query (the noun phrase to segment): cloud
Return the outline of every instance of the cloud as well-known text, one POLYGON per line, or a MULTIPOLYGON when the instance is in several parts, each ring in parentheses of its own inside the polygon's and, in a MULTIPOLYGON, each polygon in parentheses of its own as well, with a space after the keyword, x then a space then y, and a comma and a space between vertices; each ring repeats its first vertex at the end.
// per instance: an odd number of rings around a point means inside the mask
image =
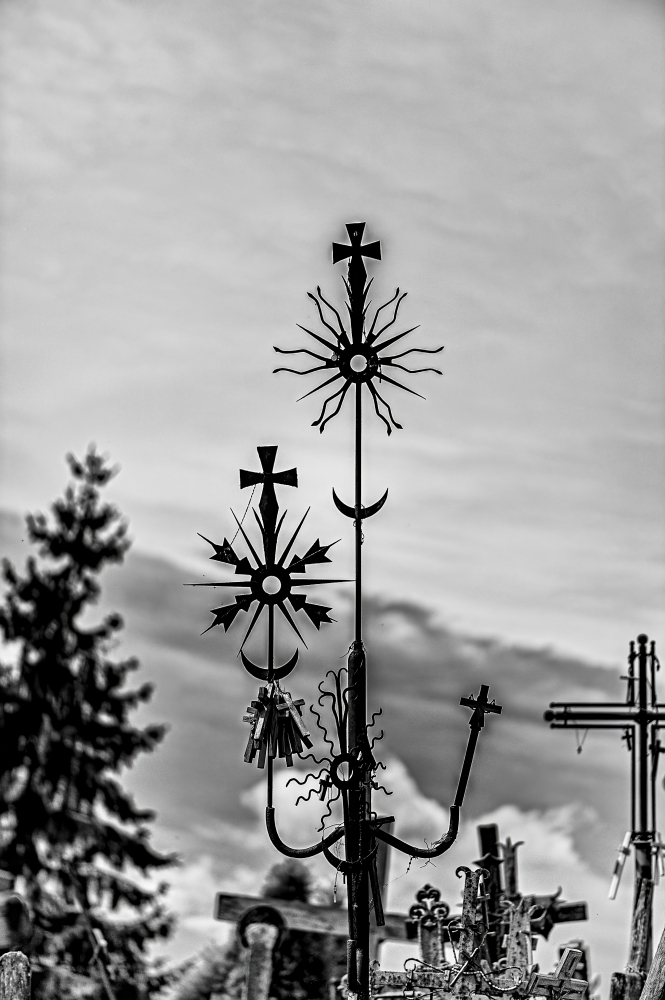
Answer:
MULTIPOLYGON (((418 891, 426 882, 434 885, 453 908, 460 903, 462 882, 454 875, 458 865, 471 865, 480 853, 476 829, 479 824, 497 823, 501 837, 525 841, 518 854, 519 883, 523 892, 554 893, 561 887, 563 898, 573 901, 587 900, 590 922, 555 927, 548 942, 539 940, 535 958, 545 970, 555 965, 559 946, 581 937, 590 948, 592 975, 600 975, 605 993, 612 972, 621 969, 627 955, 631 888, 627 872, 617 900, 607 900, 611 865, 603 875, 594 872, 575 847, 576 833, 595 818, 588 807, 576 804, 554 809, 525 811, 509 803, 486 813, 463 821, 457 841, 447 854, 429 863, 409 858, 391 849, 385 894, 386 907, 392 912, 407 913, 418 891)), ((257 895, 268 868, 279 859, 268 843, 264 825, 265 785, 261 779, 243 794, 243 801, 255 818, 242 829, 221 822, 197 832, 213 853, 203 853, 174 873, 168 902, 179 915, 179 930, 167 953, 179 959, 213 941, 224 943, 232 931, 213 922, 210 911, 215 890, 257 895)), ((377 809, 396 815, 395 833, 401 838, 418 845, 436 838, 448 827, 448 810, 423 794, 401 760, 389 758, 383 778, 394 794, 389 798, 377 796, 377 809)), ((275 789, 275 802, 281 837, 293 847, 316 841, 315 827, 321 810, 319 800, 295 807, 293 790, 287 787, 288 774, 278 772, 275 789)), ((320 898, 330 896, 336 876, 321 856, 306 862, 318 886, 320 898)), ((400 968, 405 958, 414 954, 414 944, 385 944, 381 959, 385 968, 400 968)), ((345 893, 340 879, 336 888, 341 897, 345 893)))
POLYGON ((7 500, 19 508, 61 485, 60 455, 94 437, 125 465, 119 494, 146 549, 192 559, 196 522, 219 523, 219 502, 255 443, 275 440, 306 461, 300 473, 327 527, 337 526, 329 488, 348 480, 348 422, 332 423, 323 449, 311 428, 314 399, 295 407, 295 380, 272 378, 272 343, 295 346, 295 322, 310 323, 306 289, 342 287, 327 258, 329 243, 351 216, 366 218, 385 247, 376 296, 408 287, 407 322, 421 323, 429 344, 446 343, 443 381, 423 375, 419 387, 429 401, 395 400, 406 429, 389 440, 368 422, 368 497, 390 490, 390 516, 375 520, 368 584, 442 609, 463 628, 533 643, 548 640, 610 661, 632 630, 662 628, 661 217, 662 111, 660 101, 662 10, 655 4, 566 4, 545 14, 522 0, 441 4, 429 0, 317 6, 286 0, 277 16, 265 0, 250 9, 195 0, 160 5, 40 0, 7 8, 5 86, 7 220, 4 456, 7 500))
MULTIPOLYGON (((477 816, 510 802, 525 811, 567 807, 572 801, 588 803, 595 818, 575 828, 576 848, 600 875, 611 863, 616 842, 622 838, 628 815, 629 760, 616 733, 589 733, 579 755, 575 732, 550 731, 541 716, 551 700, 622 700, 625 690, 618 673, 549 650, 519 647, 454 631, 433 611, 416 603, 375 597, 365 601, 371 708, 384 710, 373 731, 387 734, 377 746, 378 757, 394 756, 403 762, 426 796, 446 808, 453 798, 468 736, 468 712, 458 702, 485 682, 504 711, 489 717, 481 736, 465 804, 465 815, 477 816)), ((102 580, 102 601, 97 611, 120 610, 127 625, 118 655, 139 655, 143 678, 155 681, 155 698, 136 718, 169 722, 170 731, 159 751, 140 760, 126 777, 141 802, 158 809, 157 838, 163 848, 183 852, 197 841, 192 832, 217 822, 245 825, 251 816, 242 794, 255 783, 257 771, 241 759, 249 728, 241 719, 257 688, 246 674, 236 658, 238 625, 225 636, 220 629, 200 636, 208 621, 209 595, 182 585, 191 575, 170 561, 148 556, 135 548, 121 568, 109 570, 102 580)), ((342 591, 334 602, 337 623, 312 636, 311 646, 289 679, 289 689, 309 705, 318 698, 317 685, 328 669, 342 666, 351 631, 349 602, 342 591)), ((17 518, 4 518, 5 550, 20 562, 25 549, 17 518)), ((313 716, 306 715, 317 745, 320 739, 313 716)))
MULTIPOLYGON (((501 716, 490 716, 480 738, 457 844, 442 860, 424 867, 392 854, 387 906, 405 910, 423 881, 435 882, 452 903, 460 891, 453 868, 477 858, 476 823, 498 821, 502 835, 527 841, 520 854, 521 883, 531 891, 554 891, 560 883, 567 899, 588 898, 591 917, 588 927, 556 931, 553 942, 579 932, 593 943, 593 966, 606 977, 623 963, 631 877, 627 869, 619 901, 610 905, 606 898, 615 852, 626 826, 629 775, 627 756, 615 734, 590 733, 578 755, 574 733, 551 732, 541 718, 550 700, 619 700, 623 695, 619 674, 548 650, 518 647, 455 632, 430 610, 416 603, 373 598, 365 602, 371 706, 384 708, 374 731, 386 730, 375 751, 388 766, 380 780, 394 795, 376 797, 376 808, 397 818, 397 834, 413 844, 433 841, 448 827, 448 815, 468 735, 468 712, 458 702, 484 682, 504 709, 501 716)), ((209 940, 222 940, 228 932, 215 926, 211 913, 215 891, 259 892, 267 870, 278 858, 264 830, 265 776, 241 760, 248 730, 241 717, 255 692, 255 682, 244 674, 235 657, 235 634, 200 636, 209 604, 181 584, 186 573, 171 562, 133 551, 124 566, 106 574, 101 607, 121 610, 128 624, 118 656, 136 653, 142 662, 142 676, 156 681, 155 700, 135 717, 169 721, 170 730, 163 745, 122 777, 141 805, 158 809, 153 839, 160 849, 178 851, 184 866, 167 875, 172 884, 172 905, 180 916, 180 931, 168 953, 183 958, 209 940)), ((342 594, 335 613, 340 624, 322 630, 287 685, 311 705, 326 669, 343 665, 350 625, 348 603, 342 594)), ((281 837, 298 847, 317 841, 319 799, 294 807, 300 788, 286 781, 305 772, 299 767, 277 770, 275 793, 281 837)), ((20 562, 25 549, 17 518, 0 519, 8 537, 3 549, 20 562)), ((320 886, 330 891, 335 875, 321 859, 312 866, 320 886)), ((317 747, 321 737, 309 716, 317 747)))
MULTIPOLYGON (((447 854, 429 864, 405 859, 391 852, 387 905, 392 910, 405 911, 414 899, 416 891, 427 881, 436 886, 449 904, 454 905, 460 900, 461 882, 454 876, 457 865, 469 865, 480 855, 476 825, 497 823, 501 838, 525 841, 518 853, 519 882, 523 892, 553 893, 562 888, 562 898, 572 901, 584 900, 588 903, 589 921, 555 927, 547 943, 539 939, 535 957, 543 969, 552 968, 558 957, 558 948, 569 940, 582 938, 590 949, 592 976, 601 975, 603 996, 607 993, 612 972, 621 970, 627 959, 631 902, 631 875, 627 870, 617 900, 609 901, 607 897, 611 873, 611 863, 604 874, 598 874, 581 856, 575 845, 578 832, 595 819, 588 807, 578 803, 553 809, 525 811, 510 803, 463 822, 457 841, 447 854)), ((390 770, 395 789, 395 810, 400 831, 399 814, 407 813, 403 829, 417 831, 419 822, 433 834, 447 826, 447 812, 421 794, 401 762, 391 761, 390 770)), ((381 960, 387 966, 399 968, 409 950, 401 945, 390 945, 381 960)), ((656 919, 662 923, 662 914, 656 919)))

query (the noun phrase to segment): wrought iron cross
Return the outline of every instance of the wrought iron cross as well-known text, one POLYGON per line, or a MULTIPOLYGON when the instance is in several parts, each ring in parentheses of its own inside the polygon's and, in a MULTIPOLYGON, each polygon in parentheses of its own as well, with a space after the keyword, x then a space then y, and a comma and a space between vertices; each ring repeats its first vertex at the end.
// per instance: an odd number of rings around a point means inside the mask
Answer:
MULTIPOLYGON (((621 872, 631 843, 635 848, 636 870, 635 903, 640 899, 642 883, 653 884, 653 854, 659 850, 659 840, 656 828, 656 784, 659 756, 663 750, 657 732, 665 726, 665 705, 657 703, 656 684, 656 673, 659 668, 654 641, 649 644, 648 635, 640 634, 637 638, 637 652, 633 641, 629 644, 626 703, 579 702, 551 703, 544 716, 552 728, 614 729, 623 731, 631 753, 631 832, 626 838, 628 842, 621 852, 612 883, 610 898, 615 898, 621 872)), ((651 904, 649 903, 649 926, 652 920, 651 904)))
MULTIPOLYGON (((277 522, 278 506, 275 490, 275 484, 298 487, 297 469, 293 468, 280 473, 274 473, 274 467, 277 450, 277 446, 258 446, 257 450, 262 470, 261 474, 240 469, 240 489, 261 484, 263 485, 259 506, 260 511, 266 531, 270 536, 274 536, 277 522)), ((273 549, 272 558, 275 558, 273 549)))
POLYGON ((370 985, 370 912, 374 910, 377 926, 382 923, 381 889, 375 871, 379 840, 412 857, 429 858, 440 856, 451 847, 457 835, 460 813, 478 737, 486 713, 500 713, 501 708, 488 700, 488 687, 483 685, 477 698, 462 699, 461 704, 472 708, 469 739, 447 832, 432 847, 419 847, 400 840, 383 828, 388 819, 378 819, 372 808, 372 790, 378 787, 375 779, 377 766, 368 734, 367 703, 367 662, 363 636, 362 567, 363 523, 383 507, 389 492, 367 507, 362 502, 362 469, 363 387, 369 392, 375 411, 388 430, 401 427, 376 384, 385 383, 415 395, 420 395, 385 371, 397 369, 411 374, 441 371, 431 368, 412 369, 399 362, 412 353, 438 353, 442 348, 411 348, 388 356, 384 352, 416 329, 412 328, 380 339, 397 321, 399 307, 405 296, 397 289, 393 297, 377 308, 369 322, 367 296, 370 286, 363 258, 382 259, 379 241, 362 245, 365 223, 347 224, 350 245, 332 244, 332 263, 349 260, 345 284, 350 325, 349 333, 338 310, 320 292, 310 297, 316 306, 323 329, 321 333, 301 327, 315 342, 316 350, 274 348, 281 354, 304 354, 321 363, 303 371, 289 368, 275 369, 301 375, 329 371, 333 373, 306 396, 342 379, 342 386, 325 400, 315 425, 322 431, 328 421, 339 413, 349 388, 354 387, 355 407, 354 476, 355 495, 353 505, 342 502, 333 489, 333 500, 339 511, 353 522, 355 549, 354 633, 343 684, 340 671, 333 672, 335 692, 320 688, 322 699, 331 698, 338 746, 325 734, 330 750, 325 777, 310 775, 319 782, 324 797, 334 785, 334 795, 342 799, 344 822, 312 847, 298 850, 288 847, 278 835, 272 801, 272 772, 269 768, 267 827, 272 842, 282 853, 294 857, 309 857, 322 851, 329 862, 347 877, 349 933, 348 948, 348 996, 368 1000, 370 985), (341 858, 331 853, 332 844, 344 837, 345 856, 341 858), (337 398, 337 404, 329 414, 326 409, 337 398))

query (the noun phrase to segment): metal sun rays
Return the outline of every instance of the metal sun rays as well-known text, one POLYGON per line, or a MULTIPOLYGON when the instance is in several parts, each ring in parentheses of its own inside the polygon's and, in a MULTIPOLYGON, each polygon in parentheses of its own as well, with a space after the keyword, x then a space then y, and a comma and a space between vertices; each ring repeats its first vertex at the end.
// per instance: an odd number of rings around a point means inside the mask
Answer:
MULTIPOLYGON (((201 535, 215 550, 211 560, 235 566, 235 574, 249 576, 247 581, 219 581, 189 585, 204 587, 247 588, 249 593, 236 595, 235 602, 210 610, 216 617, 206 632, 221 624, 227 632, 240 611, 248 612, 253 604, 257 604, 239 650, 246 667, 247 659, 241 651, 264 610, 269 611, 269 632, 273 632, 274 608, 278 609, 305 646, 305 641, 286 605, 287 600, 294 612, 303 611, 318 630, 322 624, 334 621, 327 615, 331 608, 308 602, 306 596, 292 592, 294 588, 347 581, 323 579, 300 578, 310 565, 331 562, 326 553, 334 543, 322 546, 318 538, 302 556, 295 555, 286 563, 309 510, 302 518, 278 557, 277 552, 278 537, 286 515, 286 510, 278 520, 279 508, 274 489, 275 484, 297 487, 297 469, 279 473, 273 472, 277 447, 257 447, 262 469, 261 474, 240 470, 240 489, 263 484, 258 513, 253 511, 262 539, 263 557, 259 553, 242 525, 232 510, 233 517, 252 557, 239 557, 227 539, 220 545, 201 535)), ((282 670, 269 663, 265 671, 261 667, 261 679, 271 679, 269 671, 282 670)), ((269 660, 273 644, 269 635, 269 660)))
POLYGON ((251 705, 245 720, 252 725, 244 760, 251 762, 258 754, 258 766, 263 768, 266 758, 285 757, 288 765, 292 764, 292 756, 301 752, 304 745, 311 749, 310 737, 301 720, 302 700, 293 701, 290 694, 282 689, 279 682, 294 670, 298 657, 298 650, 281 666, 275 666, 275 608, 279 611, 301 642, 306 643, 291 612, 302 611, 316 628, 333 621, 329 616, 330 607, 310 602, 305 595, 293 591, 298 588, 346 581, 304 577, 309 566, 331 562, 327 554, 333 543, 322 545, 318 537, 301 557, 293 549, 308 512, 302 518, 279 553, 278 539, 287 512, 280 513, 274 485, 297 487, 297 469, 274 472, 277 446, 257 448, 262 472, 240 471, 240 488, 263 486, 258 511, 252 510, 262 538, 257 549, 240 520, 233 515, 250 554, 240 558, 226 537, 220 545, 201 535, 214 549, 211 559, 234 567, 236 575, 249 578, 193 584, 189 586, 234 588, 250 591, 235 595, 234 601, 211 610, 215 617, 206 632, 221 624, 227 632, 241 610, 247 613, 256 605, 238 651, 245 667, 252 676, 267 682, 251 705), (256 665, 244 654, 243 647, 266 609, 268 618, 267 637, 267 661, 265 666, 256 665))
POLYGON ((364 383, 368 388, 377 414, 391 435, 393 427, 401 429, 402 425, 396 421, 389 403, 378 390, 376 382, 384 382, 422 398, 420 394, 387 374, 384 368, 399 369, 410 374, 429 372, 441 374, 441 370, 431 367, 412 369, 398 362, 413 353, 437 354, 443 347, 431 349, 414 347, 392 355, 383 355, 385 351, 419 327, 415 326, 379 342, 385 333, 396 324, 400 306, 406 295, 397 288, 393 297, 377 308, 370 326, 366 331, 367 314, 370 306, 367 297, 373 278, 368 283, 363 256, 381 260, 380 242, 361 245, 365 223, 355 223, 346 226, 351 246, 333 243, 333 263, 349 258, 348 278, 343 278, 348 298, 346 305, 349 318, 349 331, 345 326, 338 310, 322 295, 321 288, 317 286, 316 295, 308 293, 317 308, 321 324, 335 340, 296 324, 320 346, 331 352, 329 357, 307 348, 287 349, 273 347, 278 354, 306 354, 321 363, 305 370, 283 367, 275 368, 275 372, 287 371, 301 376, 330 371, 336 372, 299 399, 316 393, 341 379, 344 384, 326 398, 318 418, 312 423, 322 432, 328 422, 339 413, 351 384, 364 383), (326 412, 335 399, 337 404, 331 412, 326 412), (392 313, 386 313, 379 319, 383 311, 392 307, 392 313))
POLYGON ((378 789, 377 770, 383 766, 374 756, 374 746, 383 734, 370 739, 369 732, 377 716, 367 719, 367 661, 362 631, 362 558, 363 524, 384 506, 388 490, 375 504, 362 505, 362 387, 367 386, 376 412, 389 434, 400 426, 378 386, 383 382, 414 395, 421 395, 391 375, 395 370, 413 374, 439 369, 411 368, 399 362, 413 353, 436 354, 444 348, 413 348, 386 353, 418 327, 393 334, 405 294, 398 291, 368 319, 370 286, 363 258, 381 259, 379 242, 362 245, 364 222, 346 225, 351 245, 333 244, 333 263, 349 259, 346 279, 348 325, 318 287, 314 300, 323 329, 320 333, 301 327, 318 347, 288 350, 275 347, 277 353, 308 355, 318 363, 307 369, 277 368, 300 375, 322 372, 327 376, 301 399, 332 386, 313 425, 321 430, 340 412, 350 387, 355 385, 354 505, 343 504, 333 489, 335 507, 353 521, 355 546, 354 629, 346 666, 329 672, 319 686, 318 710, 311 707, 326 746, 322 757, 300 755, 303 747, 313 747, 301 716, 302 700, 294 701, 279 683, 295 667, 297 652, 282 666, 275 666, 274 627, 276 607, 304 644, 291 612, 303 611, 316 628, 330 620, 327 607, 311 603, 293 588, 346 581, 309 579, 304 575, 310 564, 328 562, 328 546, 316 540, 303 556, 292 554, 304 517, 278 555, 278 537, 286 515, 279 515, 274 485, 297 486, 296 469, 274 473, 276 448, 259 448, 261 473, 240 472, 240 488, 263 486, 258 513, 254 511, 264 553, 260 555, 243 526, 245 516, 236 522, 250 555, 240 558, 226 537, 222 545, 211 542, 214 560, 234 566, 236 574, 247 579, 195 585, 243 588, 233 602, 214 609, 211 628, 222 624, 227 631, 240 612, 255 608, 240 647, 240 656, 248 672, 265 683, 244 719, 251 727, 244 760, 267 766, 266 828, 273 847, 290 858, 310 858, 320 853, 347 881, 349 927, 347 981, 349 996, 370 1000, 370 912, 373 908, 377 927, 384 922, 376 859, 380 842, 413 857, 432 859, 447 852, 457 837, 459 818, 478 738, 487 713, 500 714, 501 708, 488 700, 488 686, 482 685, 478 697, 462 699, 461 704, 471 709, 470 732, 447 830, 432 846, 420 847, 401 840, 384 829, 394 818, 378 816, 372 807, 372 792, 378 789), (295 754, 318 764, 320 771, 294 779, 306 792, 299 800, 317 794, 327 802, 318 842, 303 848, 291 848, 278 834, 273 796, 273 762, 278 755, 290 765, 295 754), (266 667, 251 663, 242 650, 266 608, 268 620, 268 650, 266 667), (324 832, 334 801, 341 799, 343 822, 324 832), (326 726, 322 719, 324 708, 330 710, 334 724, 326 726), (330 849, 344 838, 343 858, 330 849))

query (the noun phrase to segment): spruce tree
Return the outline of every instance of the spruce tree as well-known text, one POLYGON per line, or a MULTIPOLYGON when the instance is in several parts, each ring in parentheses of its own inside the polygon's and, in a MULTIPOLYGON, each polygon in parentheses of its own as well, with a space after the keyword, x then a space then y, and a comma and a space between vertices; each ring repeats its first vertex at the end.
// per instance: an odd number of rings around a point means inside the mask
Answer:
POLYGON ((30 556, 22 576, 7 559, 3 560, 4 598, 0 608, 0 632, 5 642, 0 681, 0 866, 19 877, 18 886, 27 900, 35 926, 32 951, 37 967, 60 966, 104 982, 118 999, 154 994, 164 981, 146 955, 149 941, 169 934, 172 923, 163 903, 164 885, 154 888, 143 878, 175 861, 151 848, 148 824, 155 818, 152 811, 139 809, 120 782, 119 773, 142 753, 153 751, 166 733, 163 725, 135 728, 129 718, 131 711, 151 698, 152 686, 146 683, 132 690, 126 686, 128 675, 139 667, 134 658, 116 662, 109 657, 123 624, 118 614, 109 614, 96 625, 83 624, 84 614, 100 595, 98 576, 105 566, 122 561, 128 549, 127 527, 115 507, 101 499, 100 492, 115 472, 92 446, 82 462, 70 455, 67 459, 73 480, 51 508, 53 518, 27 515, 27 532, 41 559, 30 556))

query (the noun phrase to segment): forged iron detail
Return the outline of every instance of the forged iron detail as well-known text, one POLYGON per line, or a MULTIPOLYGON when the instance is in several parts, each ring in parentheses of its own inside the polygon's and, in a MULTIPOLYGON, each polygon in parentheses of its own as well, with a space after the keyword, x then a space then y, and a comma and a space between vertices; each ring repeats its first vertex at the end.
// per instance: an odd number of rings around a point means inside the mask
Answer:
POLYGON ((350 323, 350 332, 345 326, 339 312, 323 295, 319 286, 309 297, 316 305, 320 321, 327 333, 323 336, 299 324, 297 325, 317 343, 318 352, 305 348, 292 349, 274 348, 277 353, 308 355, 320 363, 304 370, 285 367, 275 368, 275 372, 285 371, 302 376, 320 372, 333 372, 330 377, 301 397, 303 399, 342 379, 343 385, 326 398, 318 418, 312 423, 322 432, 328 422, 339 413, 350 386, 365 384, 371 396, 376 414, 386 426, 387 433, 391 434, 393 428, 401 429, 388 402, 377 389, 376 382, 387 383, 414 395, 423 397, 405 384, 386 374, 385 368, 400 370, 409 374, 428 372, 442 374, 439 369, 429 367, 413 369, 399 362, 412 353, 435 354, 444 349, 411 348, 392 355, 382 353, 419 327, 415 326, 380 342, 380 338, 396 324, 400 306, 406 295, 397 289, 393 297, 377 308, 369 329, 365 327, 368 309, 367 294, 371 285, 367 278, 363 257, 381 260, 380 243, 361 244, 365 223, 353 223, 346 226, 351 245, 333 244, 333 264, 349 258, 348 277, 344 281, 348 299, 347 306, 350 323), (379 321, 382 311, 393 307, 386 322, 379 321), (327 408, 337 399, 335 407, 330 413, 327 408), (319 352, 322 348, 330 352, 329 357, 319 352))
MULTIPOLYGON (((277 354, 309 356, 316 364, 303 369, 275 368, 302 376, 320 372, 323 380, 300 398, 330 389, 313 424, 321 431, 339 413, 352 386, 355 411, 353 505, 344 503, 333 489, 333 501, 340 512, 353 521, 355 559, 353 633, 346 666, 328 673, 319 686, 318 702, 310 707, 326 748, 320 757, 302 751, 313 746, 302 719, 303 700, 294 700, 279 684, 296 666, 297 652, 284 665, 275 666, 274 620, 276 608, 304 645, 305 641, 291 612, 303 611, 315 628, 332 621, 327 607, 309 602, 297 588, 348 581, 312 579, 305 575, 310 565, 328 562, 329 545, 321 545, 318 538, 301 557, 292 551, 307 514, 278 553, 278 538, 287 512, 280 515, 275 486, 297 487, 297 470, 275 471, 276 447, 258 448, 261 472, 240 471, 240 488, 263 487, 258 509, 252 512, 260 533, 260 545, 254 546, 241 518, 235 536, 219 545, 205 538, 214 549, 212 559, 234 567, 237 579, 196 585, 239 588, 233 602, 214 609, 211 628, 222 624, 226 632, 241 611, 254 610, 240 646, 240 655, 247 672, 265 683, 244 719, 251 727, 244 759, 267 769, 266 827, 272 844, 285 856, 304 859, 322 853, 336 871, 348 876, 348 991, 359 1000, 370 1000, 370 915, 379 927, 384 921, 377 857, 382 858, 387 844, 412 857, 431 859, 445 853, 457 838, 461 807, 479 734, 486 714, 502 710, 488 699, 488 687, 483 684, 478 697, 461 700, 471 710, 470 733, 447 830, 435 844, 420 849, 390 834, 393 817, 378 817, 372 806, 372 792, 381 789, 376 777, 381 764, 374 756, 374 748, 383 733, 370 739, 368 733, 378 714, 367 723, 367 662, 363 637, 362 543, 364 522, 384 507, 389 491, 372 504, 363 505, 362 477, 363 387, 369 392, 375 412, 389 434, 400 426, 383 391, 383 383, 420 397, 397 373, 442 373, 434 367, 412 368, 402 361, 415 353, 436 354, 444 348, 397 347, 417 326, 397 332, 399 311, 406 294, 399 291, 376 308, 370 321, 369 288, 364 258, 381 260, 380 243, 362 244, 365 223, 352 223, 346 227, 351 244, 333 244, 333 264, 348 259, 348 273, 343 279, 347 297, 345 318, 318 288, 308 296, 315 305, 321 331, 298 325, 311 339, 306 347, 287 349, 275 347, 277 354), (319 769, 293 779, 302 789, 296 804, 318 795, 325 805, 319 828, 320 840, 307 848, 292 848, 278 836, 273 801, 274 760, 281 756, 289 766, 296 755, 313 762, 319 769), (265 610, 268 618, 268 652, 266 666, 253 663, 242 650, 265 610), (241 558, 232 545, 240 534, 249 553, 241 558), (333 820, 333 804, 339 803, 343 821, 333 820), (323 721, 324 709, 333 716, 330 728, 323 721), (342 840, 337 857, 331 846, 342 840)), ((455 993, 463 995, 462 982, 455 993)))
MULTIPOLYGON (((375 760, 372 752, 374 745, 383 738, 383 730, 370 741, 367 735, 359 741, 359 746, 349 751, 347 747, 348 698, 349 690, 346 681, 348 674, 347 668, 343 667, 336 671, 328 671, 324 680, 318 684, 320 695, 317 701, 320 711, 313 705, 309 706, 329 751, 329 756, 318 758, 311 754, 306 756, 321 766, 318 772, 311 771, 301 780, 295 777, 289 779, 287 785, 293 783, 304 786, 309 782, 313 782, 307 793, 299 796, 295 804, 308 801, 316 793, 321 801, 326 801, 326 810, 321 819, 318 832, 325 830, 326 821, 331 817, 333 804, 341 799, 345 812, 348 806, 344 792, 368 785, 375 790, 381 790, 388 795, 393 794, 376 782, 376 770, 386 768, 383 763, 375 760), (328 728, 322 720, 323 710, 328 707, 333 718, 335 733, 332 739, 328 728), (332 678, 332 690, 325 689, 324 685, 327 678, 332 678)), ((371 721, 366 728, 370 729, 382 712, 380 708, 372 717, 371 721)), ((334 864, 338 868, 338 858, 334 864)))
POLYGON ((313 747, 309 733, 302 720, 303 699, 294 701, 289 693, 281 688, 279 682, 292 672, 298 660, 298 649, 283 665, 275 666, 275 608, 279 611, 304 645, 305 641, 287 606, 287 600, 294 612, 303 611, 315 628, 334 620, 328 616, 329 607, 309 602, 304 594, 293 592, 295 588, 345 581, 304 577, 309 566, 331 562, 327 554, 333 543, 323 546, 318 537, 302 556, 292 551, 308 512, 302 518, 278 555, 278 537, 287 512, 280 514, 275 485, 298 487, 297 469, 274 472, 277 446, 257 447, 262 472, 240 471, 240 488, 263 486, 257 511, 253 512, 261 537, 260 546, 254 546, 241 521, 234 516, 238 529, 231 543, 226 537, 221 545, 201 536, 215 549, 211 559, 234 567, 236 575, 247 579, 190 584, 194 586, 236 588, 250 591, 235 596, 235 602, 211 610, 215 617, 208 630, 220 624, 227 631, 241 610, 248 612, 253 605, 257 604, 238 653, 247 672, 268 685, 260 688, 244 719, 251 727, 244 758, 249 764, 255 760, 260 768, 277 757, 285 759, 287 766, 292 766, 293 756, 313 747), (243 648, 264 610, 267 610, 267 662, 265 666, 258 665, 247 657, 243 648), (240 558, 232 546, 237 534, 241 534, 251 555, 240 558))
MULTIPOLYGON (((241 660, 247 671, 257 679, 267 681, 269 673, 268 668, 259 667, 249 660, 241 649, 240 654, 241 660)), ((279 667, 274 667, 272 671, 272 680, 279 680, 289 675, 295 667, 298 660, 298 650, 296 650, 288 662, 279 667)))
POLYGON ((387 489, 381 498, 373 504, 367 507, 361 505, 360 512, 356 511, 356 508, 346 504, 337 496, 336 492, 333 487, 332 493, 334 504, 341 513, 354 520, 358 518, 362 520, 374 515, 383 507, 388 497, 388 491, 387 489))
MULTIPOLYGON (((273 611, 277 608, 303 644, 307 645, 287 606, 287 601, 294 612, 302 611, 318 631, 320 626, 334 621, 329 615, 330 607, 308 602, 306 595, 294 592, 294 588, 313 586, 349 581, 309 578, 303 576, 311 565, 331 562, 327 554, 333 543, 323 546, 318 538, 302 556, 295 554, 287 561, 308 512, 302 518, 279 556, 277 552, 278 537, 286 515, 286 510, 278 520, 279 506, 275 492, 275 484, 297 487, 297 469, 279 473, 273 472, 277 450, 276 446, 257 448, 263 472, 257 473, 240 470, 240 488, 262 484, 259 512, 252 510, 261 535, 262 557, 241 523, 233 513, 239 531, 251 555, 240 558, 226 537, 220 545, 201 535, 214 549, 211 560, 234 566, 236 575, 249 577, 249 579, 190 584, 188 586, 245 589, 250 592, 236 595, 233 602, 211 610, 215 617, 206 632, 221 624, 227 632, 241 610, 248 613, 253 604, 257 605, 240 647, 240 653, 264 610, 269 610, 269 631, 272 632, 273 611)), ((264 669, 243 658, 243 662, 250 673, 263 681, 286 676, 296 664, 293 658, 282 667, 277 668, 271 663, 264 669)))
POLYGON ((409 919, 427 922, 431 921, 444 920, 450 915, 450 905, 442 900, 440 891, 428 883, 416 893, 417 902, 409 908, 409 919))

